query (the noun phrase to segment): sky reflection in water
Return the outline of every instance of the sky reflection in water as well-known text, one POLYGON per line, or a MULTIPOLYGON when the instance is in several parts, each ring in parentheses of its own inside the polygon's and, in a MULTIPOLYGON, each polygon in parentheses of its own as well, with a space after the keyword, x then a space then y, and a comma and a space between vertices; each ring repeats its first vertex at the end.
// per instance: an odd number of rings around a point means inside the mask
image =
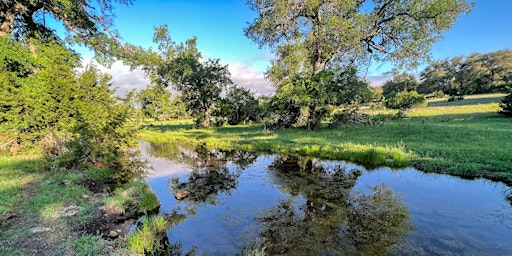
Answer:
POLYGON ((197 153, 191 148, 180 147, 174 144, 151 144, 143 142, 141 148, 144 156, 154 168, 146 180, 162 202, 161 212, 177 212, 186 214, 186 219, 168 231, 169 241, 181 243, 184 252, 196 247, 198 255, 234 255, 251 246, 265 246, 267 253, 289 255, 350 255, 359 254, 376 255, 390 253, 396 255, 512 255, 512 206, 505 198, 508 188, 502 184, 481 180, 464 180, 454 177, 436 174, 425 174, 410 168, 394 171, 386 167, 368 171, 361 166, 339 161, 321 161, 285 156, 239 154, 217 151, 212 153, 200 148, 197 153), (172 195, 178 188, 192 191, 191 197, 179 203, 172 195))

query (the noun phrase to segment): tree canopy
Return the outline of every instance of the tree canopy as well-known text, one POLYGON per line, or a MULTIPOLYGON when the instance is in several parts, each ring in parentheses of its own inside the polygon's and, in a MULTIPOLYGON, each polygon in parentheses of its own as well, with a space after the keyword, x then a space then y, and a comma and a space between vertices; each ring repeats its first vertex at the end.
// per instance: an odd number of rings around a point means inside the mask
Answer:
POLYGON ((421 83, 418 88, 419 92, 427 94, 437 91, 442 91, 447 94, 452 95, 463 95, 501 91, 506 91, 512 87, 512 50, 502 50, 489 53, 475 53, 468 56, 458 56, 433 62, 421 72, 421 83))
POLYGON ((268 74, 274 80, 299 72, 318 73, 327 66, 338 66, 372 58, 378 61, 391 61, 404 66, 414 66, 427 57, 431 46, 441 35, 453 25, 461 13, 469 13, 473 6, 465 0, 310 0, 303 1, 294 0, 248 0, 251 9, 257 11, 259 16, 245 29, 245 35, 261 46, 268 46, 275 51, 276 55, 268 74))
POLYGON ((201 54, 197 48, 197 42, 196 38, 189 39, 184 43, 177 43, 173 41, 168 32, 167 26, 156 27, 153 41, 158 45, 158 51, 139 48, 137 54, 132 56, 131 63, 132 66, 142 67, 154 84, 164 87, 171 86, 179 92, 187 110, 191 113, 195 120, 196 127, 207 127, 211 125, 212 121, 212 115, 215 109, 220 104, 221 94, 222 90, 233 83, 230 77, 230 73, 227 67, 220 64, 218 59, 201 60, 201 54))
POLYGON ((71 0, 54 0, 50 1, 44 0, 5 0, 0 2, 0 36, 6 35, 10 35, 19 40, 30 38, 48 41, 58 39, 55 30, 47 25, 46 20, 47 16, 59 21, 63 24, 67 31, 69 39, 72 42, 83 44, 91 48, 95 51, 99 58, 109 57, 117 54, 122 45, 119 40, 120 36, 113 28, 114 7, 116 3, 121 4, 131 4, 133 0, 83 0, 79 1, 71 0))

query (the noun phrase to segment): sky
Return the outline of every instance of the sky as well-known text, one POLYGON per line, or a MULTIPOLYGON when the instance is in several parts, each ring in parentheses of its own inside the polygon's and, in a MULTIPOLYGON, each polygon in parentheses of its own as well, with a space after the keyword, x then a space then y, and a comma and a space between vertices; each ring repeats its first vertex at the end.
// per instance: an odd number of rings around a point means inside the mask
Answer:
MULTIPOLYGON (((244 0, 135 0, 132 6, 117 6, 115 10, 116 15, 114 26, 119 32, 125 42, 146 47, 152 46, 152 39, 155 26, 168 25, 172 39, 177 42, 182 42, 191 37, 197 37, 198 41, 197 45, 204 58, 220 59, 221 63, 228 65, 234 82, 259 94, 269 94, 274 90, 264 78, 264 72, 269 65, 272 54, 268 49, 261 49, 253 42, 244 36, 243 28, 257 17, 257 13, 249 9, 244 0)), ((475 52, 483 53, 512 48, 512 0, 468 0, 477 4, 470 14, 461 16, 450 30, 444 34, 444 38, 433 45, 431 53, 433 60, 448 58, 461 55, 468 55, 475 52)), ((148 83, 141 71, 130 72, 129 68, 120 63, 116 63, 109 69, 104 68, 105 72, 110 73, 113 77, 113 83, 121 94, 132 89, 144 88, 148 83)), ((372 65, 366 78, 375 86, 380 85, 390 77, 384 74, 390 70, 390 65, 382 64, 372 65)), ((90 53, 82 53, 86 62, 91 58, 90 53)), ((418 70, 409 70, 413 73, 419 73, 426 65, 422 65, 418 70)))

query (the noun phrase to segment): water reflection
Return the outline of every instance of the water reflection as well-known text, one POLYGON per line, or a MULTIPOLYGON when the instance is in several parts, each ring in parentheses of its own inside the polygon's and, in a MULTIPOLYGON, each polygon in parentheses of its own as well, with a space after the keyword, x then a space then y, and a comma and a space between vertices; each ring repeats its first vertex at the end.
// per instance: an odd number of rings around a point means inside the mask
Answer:
POLYGON ((265 212, 256 220, 264 225, 260 235, 260 247, 265 246, 267 255, 354 255, 358 254, 373 255, 381 255, 389 252, 389 248, 403 238, 412 228, 407 224, 410 218, 407 208, 393 192, 383 184, 374 188, 373 192, 368 195, 353 192, 352 189, 361 173, 358 169, 347 171, 340 165, 330 169, 310 159, 301 158, 292 156, 278 156, 269 168, 271 174, 281 187, 292 195, 300 195, 306 200, 303 204, 299 204, 291 198, 283 201, 265 212))
POLYGON ((238 178, 243 170, 257 159, 256 155, 252 153, 239 151, 229 151, 217 150, 209 151, 204 144, 197 145, 193 152, 182 152, 176 157, 177 161, 188 164, 192 169, 185 181, 182 181, 177 177, 172 178, 169 183, 172 192, 182 191, 186 191, 190 194, 185 202, 190 207, 187 211, 196 212, 193 210, 198 204, 205 203, 215 205, 219 194, 223 193, 228 195, 232 189, 237 189, 238 178), (232 169, 228 168, 227 163, 232 163, 236 168, 232 169))
POLYGON ((369 172, 362 167, 341 162, 322 161, 291 156, 258 156, 247 152, 208 150, 203 146, 196 148, 151 145, 146 154, 165 156, 173 160, 163 165, 158 162, 151 162, 171 170, 179 161, 180 172, 167 171, 165 175, 149 176, 147 180, 162 202, 162 211, 185 214, 186 218, 178 225, 167 232, 171 243, 182 243, 182 250, 189 251, 196 247, 197 255, 234 255, 243 251, 250 255, 257 253, 270 255, 512 255, 512 208, 505 198, 511 191, 501 184, 480 180, 468 181, 445 175, 421 173, 409 167, 396 172, 384 167, 369 172), (190 197, 182 201, 175 200, 173 194, 179 189, 191 191, 190 197))

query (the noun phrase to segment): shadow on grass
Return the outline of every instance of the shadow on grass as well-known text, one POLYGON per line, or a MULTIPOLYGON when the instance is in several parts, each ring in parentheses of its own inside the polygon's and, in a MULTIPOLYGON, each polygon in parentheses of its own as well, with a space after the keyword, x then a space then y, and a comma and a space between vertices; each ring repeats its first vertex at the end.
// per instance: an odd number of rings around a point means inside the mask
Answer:
POLYGON ((470 98, 462 100, 454 101, 438 101, 430 102, 428 103, 428 107, 452 106, 456 106, 477 105, 495 103, 500 103, 504 96, 500 95, 487 95, 489 96, 478 98, 470 98))
POLYGON ((191 124, 151 124, 149 125, 145 125, 141 126, 141 129, 145 129, 150 130, 163 132, 168 131, 188 130, 193 128, 193 125, 191 124))
POLYGON ((41 160, 37 159, 31 159, 19 157, 7 156, 0 156, 0 214, 6 214, 13 211, 14 207, 22 202, 23 202, 20 191, 23 187, 31 184, 36 177, 35 173, 41 160))

